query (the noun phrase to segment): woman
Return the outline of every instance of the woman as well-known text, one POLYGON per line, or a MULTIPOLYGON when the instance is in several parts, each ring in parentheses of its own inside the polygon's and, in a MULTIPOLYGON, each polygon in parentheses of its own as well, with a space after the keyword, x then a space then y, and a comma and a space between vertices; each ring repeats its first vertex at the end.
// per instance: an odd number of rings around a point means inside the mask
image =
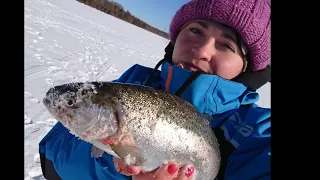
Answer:
MULTIPOLYGON (((182 6, 176 13, 172 20, 170 27, 170 42, 166 49, 165 58, 153 69, 139 65, 135 65, 127 70, 116 82, 121 82, 141 84, 161 89, 177 95, 193 104, 202 113, 212 114, 213 118, 211 126, 215 132, 219 142, 222 156, 221 168, 217 179, 270 179, 270 160, 271 156, 270 143, 271 133, 270 135, 271 120, 270 109, 259 107, 255 104, 260 96, 254 91, 270 80, 270 14, 271 8, 269 3, 263 0, 194 0, 182 6), (161 71, 157 70, 161 64, 161 71)), ((74 179, 78 180, 85 179, 133 179, 137 180, 150 179, 183 180, 192 178, 196 171, 190 163, 181 167, 177 166, 176 162, 170 161, 152 172, 146 173, 140 173, 140 167, 134 166, 126 166, 124 162, 118 159, 114 159, 109 155, 104 153, 102 158, 91 158, 91 145, 73 136, 58 122, 39 144, 43 174, 48 179, 74 179)))

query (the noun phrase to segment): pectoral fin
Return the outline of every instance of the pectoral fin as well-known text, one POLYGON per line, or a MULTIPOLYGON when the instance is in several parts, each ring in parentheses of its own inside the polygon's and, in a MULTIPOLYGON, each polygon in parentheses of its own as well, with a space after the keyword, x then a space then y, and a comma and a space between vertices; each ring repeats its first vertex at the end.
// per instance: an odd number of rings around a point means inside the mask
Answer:
POLYGON ((102 157, 102 156, 104 152, 103 150, 93 145, 91 151, 91 156, 94 157, 99 158, 97 157, 102 157))
POLYGON ((124 160, 127 165, 141 165, 145 161, 143 155, 142 151, 136 147, 132 146, 118 145, 111 145, 112 148, 114 152, 115 152, 124 160))

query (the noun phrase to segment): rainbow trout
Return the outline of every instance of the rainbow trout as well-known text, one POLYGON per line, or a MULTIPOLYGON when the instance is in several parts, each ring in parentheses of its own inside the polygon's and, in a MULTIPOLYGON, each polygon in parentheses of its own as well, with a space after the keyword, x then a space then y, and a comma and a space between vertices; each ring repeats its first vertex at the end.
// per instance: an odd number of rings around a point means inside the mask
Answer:
POLYGON ((220 165, 220 152, 218 143, 214 133, 210 126, 208 116, 202 114, 190 103, 176 96, 161 90, 139 85, 121 83, 103 82, 87 82, 85 83, 71 83, 53 87, 47 92, 43 102, 49 112, 73 134, 83 140, 92 144, 92 156, 99 157, 105 152, 115 157, 123 159, 129 165, 137 165, 142 166, 143 172, 151 171, 159 167, 165 162, 175 160, 181 166, 187 163, 192 163, 196 170, 195 179, 204 180, 212 180, 217 176, 220 165))

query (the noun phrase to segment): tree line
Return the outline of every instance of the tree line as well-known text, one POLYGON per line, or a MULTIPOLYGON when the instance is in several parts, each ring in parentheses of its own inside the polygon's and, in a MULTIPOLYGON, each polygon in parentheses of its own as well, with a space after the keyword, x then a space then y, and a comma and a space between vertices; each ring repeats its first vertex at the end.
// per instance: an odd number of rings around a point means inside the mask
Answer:
POLYGON ((168 33, 167 33, 156 28, 137 18, 128 11, 129 10, 125 11, 122 5, 114 1, 106 0, 76 0, 78 1, 85 4, 97 9, 108 14, 132 24, 151 32, 156 34, 167 39, 169 39, 168 33))

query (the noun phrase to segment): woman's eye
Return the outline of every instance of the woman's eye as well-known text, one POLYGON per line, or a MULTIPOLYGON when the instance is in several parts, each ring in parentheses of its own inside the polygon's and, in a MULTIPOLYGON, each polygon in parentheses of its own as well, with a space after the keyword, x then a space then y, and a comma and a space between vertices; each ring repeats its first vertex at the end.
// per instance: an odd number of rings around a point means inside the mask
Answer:
POLYGON ((201 34, 201 31, 195 28, 190 28, 190 31, 195 34, 201 34))
POLYGON ((235 48, 234 48, 230 45, 226 43, 222 43, 221 45, 226 48, 227 48, 233 52, 235 52, 235 48))

